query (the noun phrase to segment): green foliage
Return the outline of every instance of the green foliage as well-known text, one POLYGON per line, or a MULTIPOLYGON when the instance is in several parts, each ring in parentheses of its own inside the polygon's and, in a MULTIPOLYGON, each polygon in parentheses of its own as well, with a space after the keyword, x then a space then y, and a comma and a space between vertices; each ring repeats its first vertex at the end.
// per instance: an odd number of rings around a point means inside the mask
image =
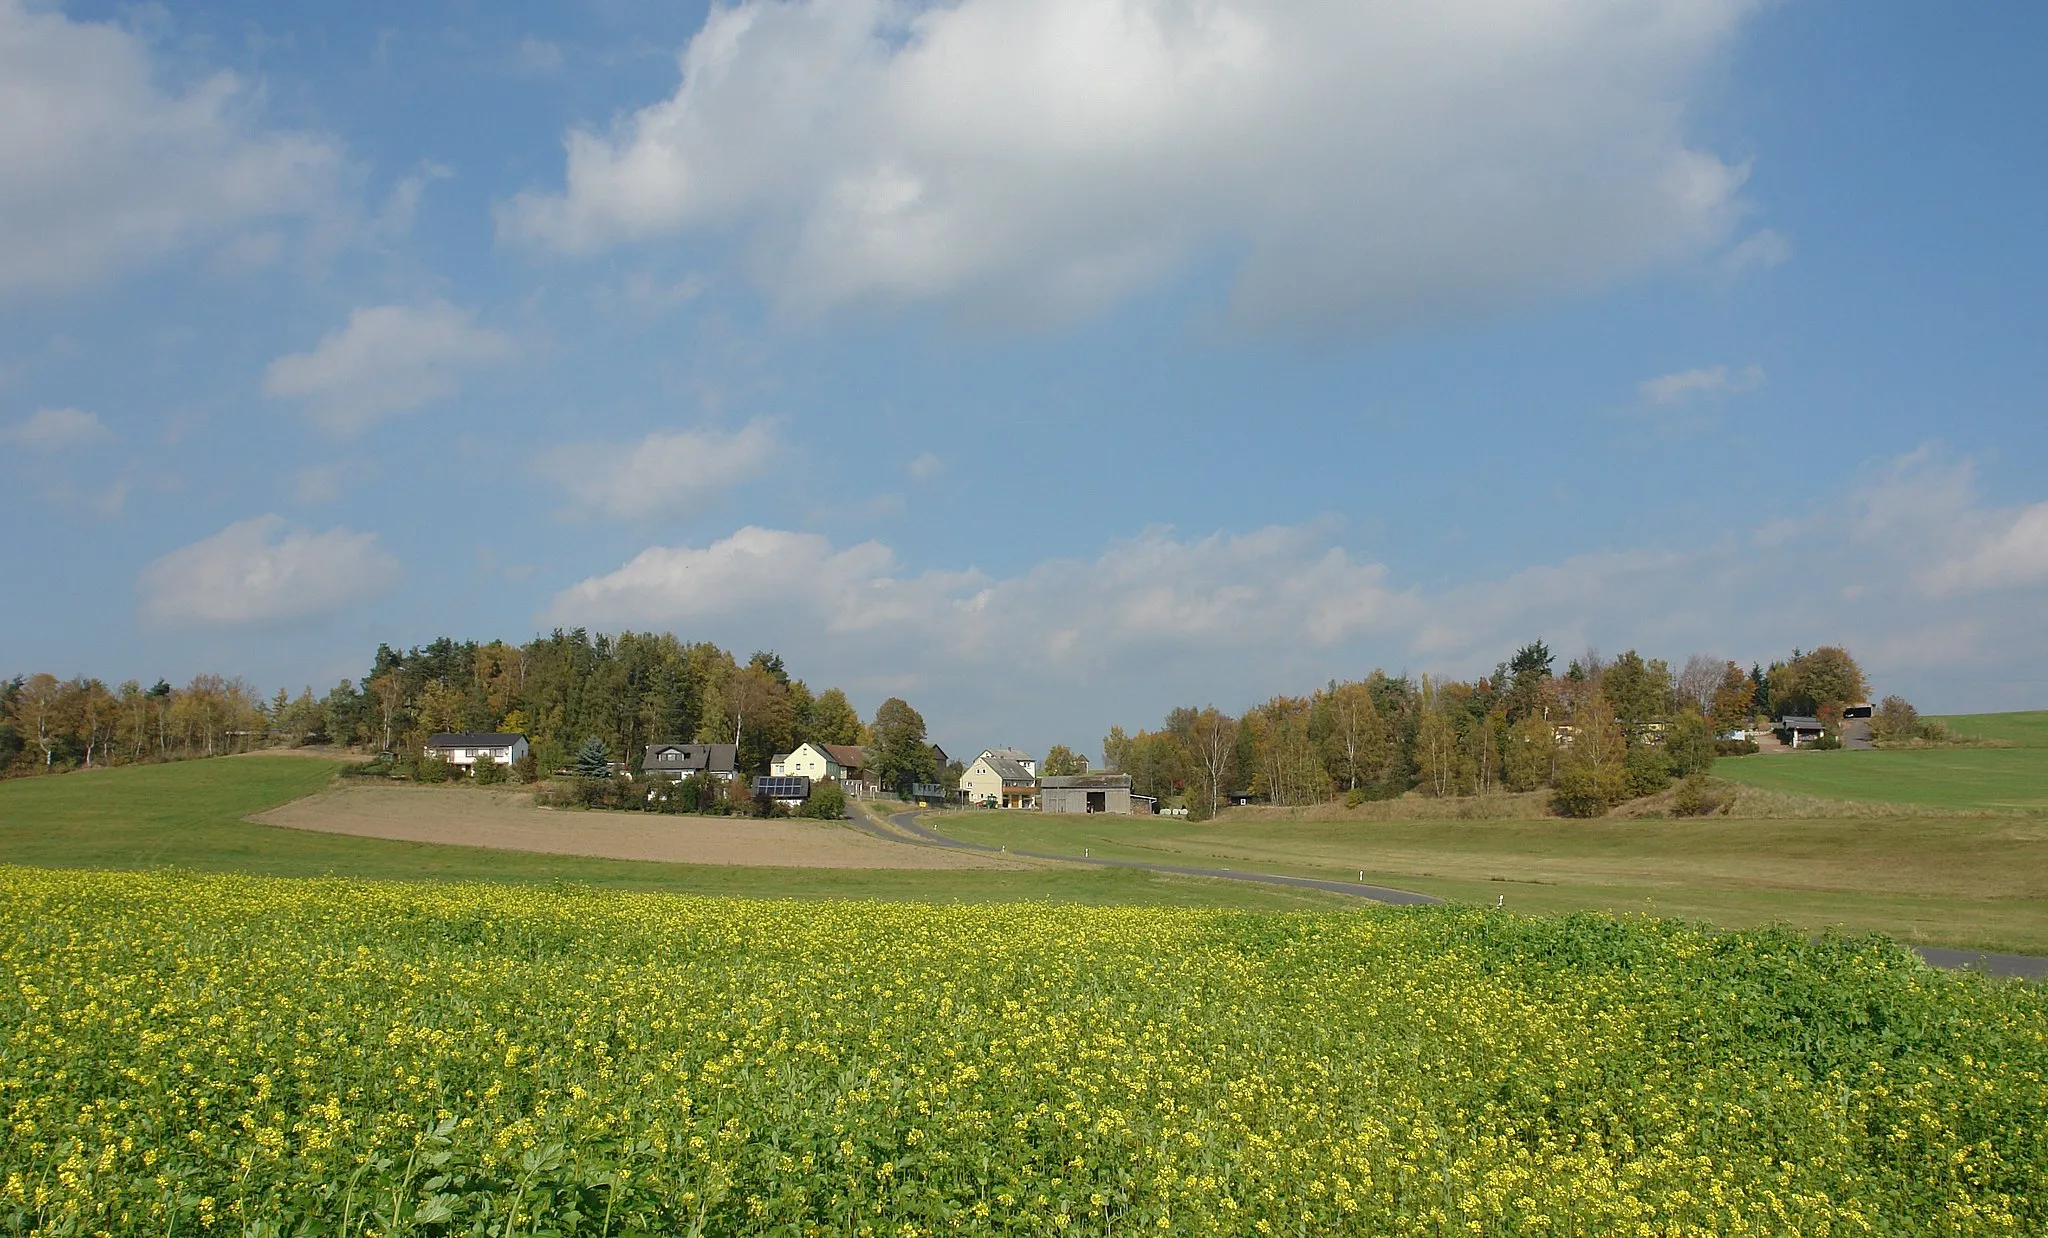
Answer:
POLYGON ((419 783, 431 785, 445 783, 449 778, 452 772, 450 765, 438 756, 423 753, 413 761, 413 779, 419 783))
POLYGON ((527 752, 512 763, 511 770, 516 780, 524 785, 538 782, 540 775, 538 755, 530 748, 527 752))
POLYGON ((869 751, 870 773, 877 784, 891 791, 901 791, 914 783, 936 781, 938 774, 936 757, 926 739, 926 724, 921 715, 901 699, 892 697, 878 708, 873 725, 874 742, 869 751))
POLYGON ((1056 744, 1051 746, 1040 763, 1039 772, 1042 777, 1060 777, 1084 774, 1089 770, 1087 759, 1064 745, 1056 744))
POLYGON ((1503 779, 1506 789, 1513 792, 1526 792, 1535 790, 1549 781, 1556 756, 1556 743, 1551 725, 1540 716, 1532 714, 1516 722, 1507 732, 1503 755, 1503 779))
POLYGON ((1703 776, 1710 771, 1717 752, 1717 744, 1710 722, 1695 711, 1686 710, 1678 716, 1667 735, 1665 746, 1673 775, 1682 778, 1703 776))
POLYGON ((1629 797, 1638 797, 1656 794, 1669 786, 1673 775, 1673 762, 1670 753, 1661 745, 1634 745, 1628 750, 1624 763, 1626 791, 1629 797))
POLYGON ((1772 710, 1775 715, 1817 715, 1824 709, 1836 709, 1867 700, 1869 688, 1864 673, 1847 650, 1833 646, 1825 646, 1806 653, 1798 653, 1787 663, 1773 666, 1767 676, 1772 710))
POLYGON ((848 801, 844 790, 838 782, 828 780, 814 784, 811 794, 801 807, 798 815, 808 818, 827 820, 841 820, 847 815, 848 801))
POLYGON ((1601 816, 1627 796, 1626 772, 1616 765, 1597 765, 1583 761, 1567 760, 1561 764, 1552 797, 1552 809, 1560 816, 1572 818, 1592 818, 1601 816))
POLYGON ((499 763, 486 753, 478 757, 473 767, 473 778, 478 785, 501 785, 507 780, 507 766, 499 763))
POLYGON ((596 736, 591 736, 585 740, 577 755, 574 767, 577 776, 586 780, 608 779, 611 773, 609 763, 609 753, 602 739, 596 736))
POLYGON ((1607 667, 1601 678, 1600 687, 1617 720, 1627 727, 1635 727, 1666 715, 1672 710, 1673 684, 1668 665, 1660 659, 1645 660, 1634 650, 1628 650, 1607 667))
POLYGON ((1704 816, 1720 811, 1726 811, 1730 802, 1710 791, 1704 774, 1695 774, 1682 779, 1673 797, 1673 812, 1675 816, 1686 817, 1704 816))
POLYGON ((1936 976, 1891 943, 1765 931, 1723 937, 1661 922, 1527 918, 1468 909, 1289 917, 1017 905, 991 908, 627 898, 590 891, 10 871, 0 875, 0 1026, 9 1029, 0 1183, 10 1228, 26 1232, 491 1233, 1000 1232, 1621 1233, 1655 1220, 1683 1232, 2041 1232, 2046 1228, 2048 1000, 2037 987, 1936 976))
POLYGON ((1756 755, 1761 751, 1760 746, 1753 740, 1746 739, 1736 740, 1718 740, 1714 741, 1714 751, 1717 758, 1756 755))

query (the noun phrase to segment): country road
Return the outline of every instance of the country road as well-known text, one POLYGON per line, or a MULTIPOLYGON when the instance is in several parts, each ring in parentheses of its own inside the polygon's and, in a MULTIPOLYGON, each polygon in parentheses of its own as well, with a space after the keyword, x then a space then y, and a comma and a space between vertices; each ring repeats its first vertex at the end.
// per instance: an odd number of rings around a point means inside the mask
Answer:
MULTIPOLYGON (((874 835, 908 845, 924 845, 1061 862, 1313 889, 1367 899, 1388 905, 1428 905, 1444 903, 1442 899, 1415 892, 1364 884, 1283 875, 1014 850, 963 841, 931 830, 916 819, 923 809, 910 809, 888 815, 887 819, 897 833, 874 824, 857 808, 852 813, 852 824, 874 835)), ((2005 954, 1934 947, 1909 947, 1933 966, 1955 970, 1976 970, 1992 977, 2048 980, 2048 957, 2005 954)))

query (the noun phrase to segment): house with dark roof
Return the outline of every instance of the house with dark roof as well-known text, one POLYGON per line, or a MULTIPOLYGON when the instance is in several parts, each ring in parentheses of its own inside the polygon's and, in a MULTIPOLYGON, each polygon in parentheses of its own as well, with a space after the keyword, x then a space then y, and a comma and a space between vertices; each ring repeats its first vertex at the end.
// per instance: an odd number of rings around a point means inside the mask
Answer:
POLYGON ((1013 749, 993 749, 982 752, 967 768, 959 780, 960 795, 967 803, 1004 808, 1030 808, 1038 805, 1038 782, 1035 772, 1036 761, 1013 749))
POLYGON ((450 765, 472 773, 478 761, 486 758, 502 766, 509 766, 528 754, 530 746, 526 736, 518 733, 435 733, 423 745, 426 756, 436 757, 450 765))
POLYGON ((1824 736, 1825 728, 1817 717, 1788 715, 1780 718, 1777 728, 1784 742, 1791 747, 1811 746, 1824 736))
POLYGON ((642 769, 643 775, 681 780, 700 772, 730 781, 736 774, 737 745, 731 744, 674 743, 647 744, 643 756, 642 769))

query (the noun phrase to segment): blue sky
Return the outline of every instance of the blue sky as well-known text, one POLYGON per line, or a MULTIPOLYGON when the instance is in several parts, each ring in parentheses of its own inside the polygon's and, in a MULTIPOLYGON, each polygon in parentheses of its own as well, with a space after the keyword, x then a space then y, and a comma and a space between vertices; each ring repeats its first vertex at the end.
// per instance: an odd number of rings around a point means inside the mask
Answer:
POLYGON ((1825 642, 1849 645, 1877 682, 1935 711, 2047 706, 2048 248, 2048 11, 1818 0, 1431 4, 1206 0, 738 3, 53 5, 0 0, 0 474, 19 532, 1 548, 0 670, 149 678, 218 670, 293 688, 360 674, 377 642, 528 636, 556 625, 666 629, 740 650, 774 646, 815 685, 842 684, 864 710, 902 693, 950 747, 1065 742, 1092 752, 1108 724, 1149 725, 1176 702, 1241 706, 1371 669, 1481 674, 1523 641, 1761 660, 1825 642))

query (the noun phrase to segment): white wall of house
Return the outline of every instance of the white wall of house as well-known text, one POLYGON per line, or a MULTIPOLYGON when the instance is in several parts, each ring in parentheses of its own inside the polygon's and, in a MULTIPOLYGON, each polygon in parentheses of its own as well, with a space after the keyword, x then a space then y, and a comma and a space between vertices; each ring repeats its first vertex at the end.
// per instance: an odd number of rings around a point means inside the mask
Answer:
POLYGON ((426 750, 429 755, 437 755, 448 764, 463 767, 472 767, 483 755, 488 755, 499 765, 509 765, 524 757, 530 749, 528 742, 522 737, 510 745, 495 747, 462 747, 426 750))
POLYGON ((798 776, 809 777, 815 782, 829 779, 844 781, 845 769, 827 753, 814 744, 806 742, 773 764, 773 773, 778 776, 798 776))

